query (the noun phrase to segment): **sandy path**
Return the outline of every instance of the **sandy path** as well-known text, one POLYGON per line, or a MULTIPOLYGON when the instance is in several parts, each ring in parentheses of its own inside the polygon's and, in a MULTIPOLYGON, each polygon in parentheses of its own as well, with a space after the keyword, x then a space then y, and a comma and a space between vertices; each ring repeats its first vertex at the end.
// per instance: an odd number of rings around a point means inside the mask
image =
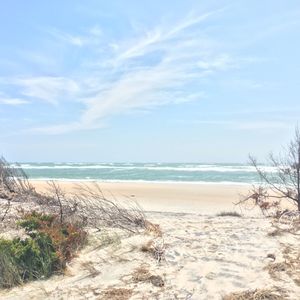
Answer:
POLYGON ((110 300, 123 299, 184 299, 203 300, 210 299, 221 300, 223 296, 232 292, 260 288, 269 288, 275 286, 285 289, 289 293, 290 299, 299 299, 300 288, 285 272, 281 272, 279 279, 273 279, 265 268, 273 260, 267 258, 268 253, 276 256, 276 263, 284 261, 282 254, 285 245, 288 241, 295 249, 299 249, 299 239, 288 235, 281 237, 271 237, 266 234, 272 230, 269 220, 262 218, 213 217, 189 214, 152 213, 148 215, 151 220, 160 224, 163 232, 163 240, 166 246, 165 257, 159 265, 150 252, 141 252, 141 247, 148 241, 158 238, 144 234, 119 237, 112 233, 102 232, 90 237, 89 245, 70 265, 65 276, 55 276, 45 281, 32 282, 8 292, 0 292, 1 299, 101 299, 110 300), (140 267, 153 275, 160 275, 164 282, 164 287, 156 287, 148 280, 134 280, 134 271, 140 267), (129 292, 131 297, 126 297, 123 290, 123 298, 103 297, 107 291, 114 291, 119 289, 124 289, 129 292), (111 238, 107 239, 107 233, 111 238))

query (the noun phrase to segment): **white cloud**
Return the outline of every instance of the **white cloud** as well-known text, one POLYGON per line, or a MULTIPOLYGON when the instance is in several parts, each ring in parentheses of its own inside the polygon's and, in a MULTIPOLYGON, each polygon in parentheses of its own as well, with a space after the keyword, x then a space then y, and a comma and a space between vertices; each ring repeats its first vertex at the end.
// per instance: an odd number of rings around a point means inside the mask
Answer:
MULTIPOLYGON (((78 73, 76 77, 70 77, 64 76, 60 77, 40 76, 15 79, 9 82, 19 88, 21 95, 53 104, 58 105, 69 99, 81 102, 84 106, 80 117, 69 123, 63 124, 56 124, 32 129, 32 131, 53 134, 59 134, 77 130, 93 129, 102 127, 104 120, 112 116, 138 110, 147 110, 167 104, 178 104, 203 98, 203 93, 201 89, 201 80, 205 77, 210 76, 216 72, 222 71, 238 66, 235 60, 228 54, 215 49, 214 40, 198 36, 202 29, 197 25, 219 12, 219 10, 197 16, 191 15, 177 23, 169 26, 158 26, 151 30, 146 31, 143 35, 136 39, 127 39, 118 43, 114 42, 108 43, 109 47, 105 56, 99 56, 100 65, 94 58, 89 62, 90 70, 85 70, 84 75, 78 73), (186 33, 191 26, 193 30, 186 33)), ((90 46, 95 38, 104 34, 99 28, 93 27, 87 35, 78 40, 73 36, 58 31, 50 32, 58 38, 75 46, 90 46)))
POLYGON ((197 65, 202 69, 214 70, 215 69, 225 70, 229 67, 235 67, 237 64, 237 62, 231 58, 228 54, 221 54, 221 55, 216 57, 215 59, 209 60, 201 60, 197 62, 197 65))
POLYGON ((238 124, 238 128, 242 130, 254 130, 273 129, 283 129, 292 128, 294 127, 294 123, 293 122, 273 121, 255 121, 251 122, 240 122, 242 123, 238 124))
POLYGON ((114 61, 115 63, 132 58, 136 57, 141 56, 152 50, 160 43, 160 47, 164 46, 163 43, 170 41, 175 38, 176 38, 187 29, 192 26, 196 25, 204 21, 215 14, 216 14, 223 10, 217 10, 197 16, 191 14, 186 18, 182 20, 176 24, 171 26, 167 28, 162 27, 158 27, 152 30, 146 31, 143 36, 136 40, 129 41, 129 46, 127 41, 124 46, 114 44, 114 48, 120 50, 120 54, 114 61))
POLYGON ((94 46, 99 44, 101 40, 101 38, 103 34, 102 30, 99 26, 95 25, 89 29, 84 33, 80 35, 76 34, 77 35, 64 32, 56 28, 51 28, 47 30, 47 34, 48 33, 54 37, 54 39, 58 40, 60 43, 63 42, 72 46, 80 47, 81 48, 85 46, 94 46))
POLYGON ((72 35, 58 30, 54 28, 52 28, 48 30, 48 34, 49 32, 55 38, 72 45, 81 47, 82 46, 84 45, 85 41, 83 37, 72 35))
MULTIPOLYGON (((195 120, 191 123, 198 124, 217 126, 225 126, 232 129, 237 130, 245 130, 249 131, 254 130, 269 130, 284 129, 288 129, 293 128, 294 124, 294 121, 290 120, 281 121, 265 120, 253 120, 255 121, 247 120, 195 120)), ((192 121, 188 121, 186 122, 190 122, 192 121)))
POLYGON ((13 85, 18 86, 21 90, 21 94, 31 99, 35 99, 44 101, 53 104, 58 105, 59 101, 76 95, 77 96, 80 91, 80 88, 76 81, 68 78, 62 77, 39 76, 37 77, 32 77, 16 78, 10 81, 13 85))
POLYGON ((0 104, 10 105, 15 106, 26 104, 30 103, 29 102, 29 101, 23 99, 17 98, 4 98, 0 97, 0 104))
POLYGON ((103 33, 101 28, 98 26, 96 25, 92 27, 89 31, 90 34, 95 36, 98 37, 102 36, 103 33))

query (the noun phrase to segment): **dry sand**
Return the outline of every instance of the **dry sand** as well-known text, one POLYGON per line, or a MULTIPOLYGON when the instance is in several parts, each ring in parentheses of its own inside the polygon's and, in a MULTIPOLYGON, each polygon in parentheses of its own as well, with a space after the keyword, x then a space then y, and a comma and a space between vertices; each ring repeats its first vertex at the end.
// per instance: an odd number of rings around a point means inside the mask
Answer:
MULTIPOLYGON (((225 295, 233 292, 259 288, 279 287, 286 290, 290 299, 299 299, 300 291, 300 270, 293 270, 292 274, 284 270, 272 277, 265 268, 271 264, 281 263, 287 260, 285 255, 287 247, 290 255, 297 255, 300 244, 299 237, 289 233, 278 236, 268 236, 268 232, 274 231, 271 221, 259 215, 251 216, 244 214, 241 218, 215 216, 220 211, 227 211, 233 208, 232 202, 239 199, 237 193, 246 191, 245 186, 144 184, 106 184, 101 184, 104 190, 109 190, 117 196, 134 196, 145 209, 152 212, 146 213, 149 220, 160 225, 164 236, 160 237, 145 233, 134 235, 127 235, 123 232, 108 229, 90 235, 89 244, 68 267, 65 275, 55 276, 47 280, 34 282, 0 293, 0 299, 104 299, 108 300, 145 299, 221 299, 225 295), (147 245, 152 241, 156 245, 163 245, 165 254, 159 264, 147 245), (153 286, 159 282, 152 276, 160 276, 164 283, 161 287, 153 286), (271 253, 275 260, 266 257, 271 253), (150 250, 142 252, 142 248, 150 250)), ((63 183, 64 188, 70 191, 71 183, 63 183)), ((37 183, 37 189, 45 189, 44 183, 37 183)))
MULTIPOLYGON (((97 182, 107 196, 111 196, 110 193, 119 199, 128 197, 134 199, 147 211, 169 212, 192 213, 214 214, 224 210, 235 210, 239 209, 233 204, 240 199, 240 195, 246 195, 251 186, 245 185, 205 184, 167 183, 140 183, 130 182, 126 183, 122 182, 118 183, 97 182)), ((76 189, 76 182, 66 182, 60 182, 61 187, 68 192, 76 189)), ((32 181, 33 185, 40 191, 45 191, 47 188, 47 183, 42 181, 32 181)), ((85 184, 91 186, 94 184, 86 182, 85 184)))

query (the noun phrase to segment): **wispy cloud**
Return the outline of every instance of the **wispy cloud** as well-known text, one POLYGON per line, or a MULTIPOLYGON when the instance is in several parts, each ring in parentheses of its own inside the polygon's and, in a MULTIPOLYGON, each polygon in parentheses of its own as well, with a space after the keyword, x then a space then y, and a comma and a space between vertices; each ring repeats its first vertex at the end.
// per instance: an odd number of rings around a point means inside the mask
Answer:
POLYGON ((20 94, 30 99, 44 101, 56 105, 58 105, 60 101, 64 101, 72 97, 77 97, 80 91, 80 88, 76 81, 69 78, 62 77, 46 76, 38 76, 34 77, 27 77, 17 78, 11 79, 6 81, 7 84, 10 84, 16 87, 20 90, 20 94))
POLYGON ((73 34, 67 33, 56 28, 48 28, 47 33, 51 35, 55 39, 59 40, 61 42, 68 44, 72 46, 81 47, 89 45, 94 45, 98 43, 99 39, 102 35, 102 31, 100 27, 96 25, 92 27, 88 30, 88 31, 81 35, 77 34, 73 34))
POLYGON ((2 98, 0 95, 0 104, 15 106, 31 103, 28 101, 23 99, 17 98, 2 98))
POLYGON ((167 28, 161 27, 157 27, 144 33, 144 35, 139 38, 135 40, 125 42, 124 45, 118 45, 114 44, 114 47, 120 51, 119 55, 114 59, 115 63, 132 58, 144 55, 148 52, 153 50, 157 47, 162 48, 166 48, 165 43, 173 39, 178 39, 183 32, 190 27, 197 25, 212 16, 224 10, 222 9, 217 10, 200 15, 191 14, 179 22, 167 28), (129 46, 127 45, 129 42, 129 46))
MULTIPOLYGON (((113 41, 108 43, 105 53, 86 62, 90 67, 85 70, 80 70, 74 74, 66 76, 44 76, 17 78, 9 82, 19 88, 20 94, 31 99, 35 99, 56 105, 67 100, 79 101, 84 107, 80 116, 72 122, 61 124, 54 124, 31 129, 31 131, 53 134, 59 134, 77 130, 93 129, 102 127, 105 120, 112 116, 138 110, 147 110, 164 105, 170 104, 174 105, 203 98, 204 93, 201 89, 201 80, 206 77, 238 66, 238 60, 227 53, 213 47, 215 41, 201 34, 206 20, 212 17, 216 17, 223 10, 218 10, 199 15, 191 14, 174 24, 157 26, 146 31, 137 38, 127 38, 120 42, 113 41), (101 64, 97 64, 97 60, 101 61, 101 64), (114 45, 114 51, 110 45, 114 45)), ((102 38, 104 34, 98 27, 92 27, 85 36, 74 36, 54 29, 49 33, 59 40, 74 46, 88 47, 87 50, 94 51, 93 43, 102 38)))
POLYGON ((83 46, 85 42, 85 40, 84 38, 80 36, 74 35, 61 31, 60 31, 56 29, 52 28, 48 30, 48 33, 52 35, 54 38, 58 39, 62 42, 63 42, 76 46, 83 46))
POLYGON ((271 130, 280 129, 290 129, 294 127, 294 122, 285 121, 287 122, 279 121, 254 121, 250 122, 242 122, 238 124, 238 129, 245 130, 256 130, 273 129, 271 130))
POLYGON ((186 122, 208 126, 224 126, 231 129, 238 130, 243 130, 247 131, 256 130, 270 130, 285 129, 289 129, 293 128, 295 122, 291 120, 278 121, 270 120, 215 120, 195 120, 193 121, 186 121, 186 122))

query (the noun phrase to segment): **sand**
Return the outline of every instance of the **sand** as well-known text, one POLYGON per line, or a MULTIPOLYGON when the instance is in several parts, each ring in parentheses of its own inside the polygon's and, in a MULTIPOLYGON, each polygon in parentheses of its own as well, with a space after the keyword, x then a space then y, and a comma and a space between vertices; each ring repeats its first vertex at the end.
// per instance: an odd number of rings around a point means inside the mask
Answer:
MULTIPOLYGON (((252 289, 271 288, 275 286, 285 290, 290 299, 299 299, 300 289, 300 269, 280 271, 275 277, 269 274, 267 267, 273 264, 286 262, 286 252, 295 258, 299 252, 300 242, 298 236, 290 233, 277 236, 267 235, 275 229, 270 221, 259 214, 250 215, 244 210, 241 217, 217 216, 218 212, 238 209, 231 204, 239 198, 238 193, 247 191, 246 186, 202 185, 187 185, 120 183, 102 183, 103 190, 109 190, 117 196, 132 196, 148 211, 147 216, 150 221, 159 224, 163 234, 161 237, 142 232, 138 234, 130 235, 118 230, 106 229, 100 232, 91 232, 88 244, 68 266, 65 275, 54 276, 49 279, 29 283, 0 293, 0 299, 117 299, 121 300, 132 299, 222 299, 226 294, 252 289), (159 263, 149 247, 151 243, 163 249, 164 253, 159 263), (162 282, 164 286, 154 286, 162 282)), ((44 182, 35 183, 39 190, 45 190, 44 182)), ((70 192, 71 183, 64 183, 63 187, 70 192)))
MULTIPOLYGON (((137 201, 146 211, 169 212, 192 213, 214 214, 224 210, 236 210, 240 209, 233 204, 239 201, 241 195, 246 195, 250 187, 247 185, 210 184, 166 183, 142 183, 130 182, 126 183, 122 182, 115 183, 101 182, 97 182, 106 195, 110 197, 110 193, 119 199, 125 199, 128 197, 137 201)), ((59 182, 62 188, 68 192, 76 189, 76 182, 68 182, 59 182)), ((32 184, 36 187, 38 191, 45 191, 47 188, 47 183, 42 181, 32 181, 32 184)), ((85 184, 92 186, 92 183, 86 182, 85 184)))

